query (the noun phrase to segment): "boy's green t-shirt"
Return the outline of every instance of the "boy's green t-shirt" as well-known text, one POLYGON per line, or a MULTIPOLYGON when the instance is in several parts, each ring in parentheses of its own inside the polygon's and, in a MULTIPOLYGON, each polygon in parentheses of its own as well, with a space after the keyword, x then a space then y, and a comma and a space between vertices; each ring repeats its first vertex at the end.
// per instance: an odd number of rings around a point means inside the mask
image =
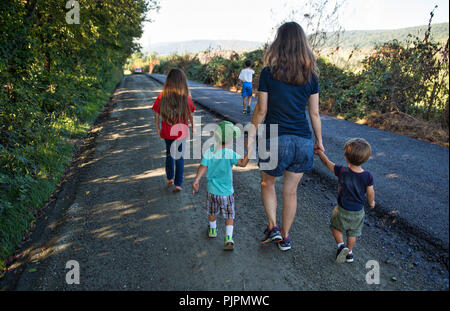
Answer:
POLYGON ((215 151, 212 147, 204 153, 201 164, 208 167, 206 175, 207 183, 207 191, 212 194, 222 196, 228 196, 234 193, 232 173, 232 169, 233 165, 236 165, 241 156, 230 149, 226 148, 219 149, 215 151))

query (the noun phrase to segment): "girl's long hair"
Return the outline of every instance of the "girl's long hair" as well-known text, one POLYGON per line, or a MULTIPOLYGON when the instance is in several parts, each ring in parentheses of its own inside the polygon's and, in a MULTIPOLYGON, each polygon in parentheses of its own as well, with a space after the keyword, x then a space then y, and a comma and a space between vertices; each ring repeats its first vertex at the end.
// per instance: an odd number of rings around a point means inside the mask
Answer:
POLYGON ((275 39, 266 52, 264 58, 264 64, 269 67, 274 79, 290 84, 299 85, 310 81, 312 74, 315 74, 318 78, 318 69, 316 63, 316 59, 309 45, 308 40, 302 27, 295 22, 287 22, 280 26, 277 31, 275 39))
POLYGON ((189 92, 186 75, 181 69, 174 68, 176 69, 171 69, 164 84, 160 102, 160 114, 162 119, 170 125, 173 125, 179 123, 187 123, 191 112, 188 102, 189 92))

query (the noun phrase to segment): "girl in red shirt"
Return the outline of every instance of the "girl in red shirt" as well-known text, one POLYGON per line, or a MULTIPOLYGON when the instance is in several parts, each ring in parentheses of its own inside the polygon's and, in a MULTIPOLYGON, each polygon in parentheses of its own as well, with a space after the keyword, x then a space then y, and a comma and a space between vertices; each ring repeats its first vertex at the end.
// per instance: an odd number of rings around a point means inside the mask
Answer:
POLYGON ((189 129, 188 125, 190 121, 193 130, 193 115, 195 108, 189 92, 186 75, 181 69, 172 69, 167 76, 162 93, 159 94, 152 108, 155 113, 155 117, 156 129, 160 137, 164 139, 166 144, 166 174, 169 186, 175 185, 174 192, 182 191, 181 185, 183 180, 185 139, 189 136, 189 129), (174 142, 176 143, 172 152, 175 152, 171 154, 171 147, 174 142), (179 149, 177 155, 175 148, 179 149))

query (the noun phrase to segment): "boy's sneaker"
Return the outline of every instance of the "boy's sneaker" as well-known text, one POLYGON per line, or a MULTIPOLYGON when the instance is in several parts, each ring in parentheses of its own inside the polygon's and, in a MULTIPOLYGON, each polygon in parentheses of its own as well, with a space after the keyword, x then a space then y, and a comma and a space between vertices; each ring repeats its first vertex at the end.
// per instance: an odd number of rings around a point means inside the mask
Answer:
POLYGON ((345 245, 341 245, 337 250, 336 257, 336 262, 339 263, 344 263, 349 252, 349 250, 345 245))
POLYGON ((225 237, 224 250, 227 250, 232 251, 234 248, 234 241, 231 236, 226 235, 228 236, 225 237))
POLYGON ((247 113, 250 114, 251 112, 251 108, 249 104, 247 107, 247 113))
POLYGON ((350 253, 348 254, 347 254, 346 258, 346 262, 348 263, 352 263, 354 261, 353 254, 354 253, 350 253))
POLYGON ((242 112, 244 114, 246 114, 247 112, 244 108, 242 112))
POLYGON ((264 233, 264 237, 262 241, 261 240, 261 244, 265 244, 273 241, 275 242, 279 242, 283 240, 280 230, 277 226, 274 226, 270 232, 268 228, 265 229, 264 233))
POLYGON ((282 241, 278 243, 278 246, 281 251, 286 251, 291 249, 291 244, 290 237, 287 237, 282 240, 282 241))
POLYGON ((217 237, 217 228, 209 228, 209 225, 208 227, 208 236, 209 238, 213 238, 217 237))

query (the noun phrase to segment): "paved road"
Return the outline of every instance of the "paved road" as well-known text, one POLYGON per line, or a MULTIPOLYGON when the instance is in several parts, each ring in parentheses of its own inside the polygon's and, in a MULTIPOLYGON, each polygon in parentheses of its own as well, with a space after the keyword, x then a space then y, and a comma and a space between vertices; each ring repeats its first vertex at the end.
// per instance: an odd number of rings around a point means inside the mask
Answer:
MULTIPOLYGON (((259 242, 266 222, 259 194, 259 171, 252 161, 247 168, 236 168, 234 174, 237 216, 235 230, 236 249, 232 252, 223 252, 224 224, 221 217, 218 222, 219 232, 217 239, 208 239, 206 235, 207 221, 205 206, 205 179, 200 186, 200 192, 193 196, 189 190, 199 161, 186 159, 184 191, 174 194, 166 185, 164 170, 164 143, 158 136, 154 127, 151 106, 162 86, 144 75, 126 75, 114 95, 116 104, 110 114, 95 125, 92 131, 96 137, 79 156, 71 173, 45 217, 40 219, 31 242, 18 254, 19 259, 11 266, 5 278, 0 281, 0 288, 14 290, 261 290, 435 290, 448 289, 448 269, 422 248, 422 243, 410 237, 386 229, 379 218, 368 215, 363 235, 355 249, 355 263, 340 265, 334 263, 335 244, 328 227, 329 218, 335 204, 334 185, 328 184, 317 174, 309 174, 303 178, 299 191, 298 210, 291 234, 293 249, 282 254, 275 245, 260 246, 259 242), (76 260, 80 266, 80 285, 66 285, 66 262, 76 260), (366 262, 376 260, 380 266, 380 285, 366 284, 366 262)), ((198 106, 196 114, 202 117, 202 125, 221 119, 198 106)), ((279 183, 276 190, 281 193, 279 183)))
MULTIPOLYGON (((346 141, 353 137, 362 137, 369 141, 373 150, 373 155, 364 167, 374 173, 377 209, 380 215, 386 217, 386 225, 397 227, 407 231, 447 252, 449 243, 449 149, 404 136, 338 119, 321 114, 324 144, 327 154, 333 162, 345 164, 343 148, 346 141)), ((239 94, 189 80, 189 86, 194 100, 211 110, 236 123, 246 124, 251 121, 251 116, 242 114, 242 100, 239 94)), ((322 176, 334 181, 335 177, 316 158, 315 171, 322 176)), ((165 75, 151 74, 150 76, 160 82, 165 82, 165 75)))

